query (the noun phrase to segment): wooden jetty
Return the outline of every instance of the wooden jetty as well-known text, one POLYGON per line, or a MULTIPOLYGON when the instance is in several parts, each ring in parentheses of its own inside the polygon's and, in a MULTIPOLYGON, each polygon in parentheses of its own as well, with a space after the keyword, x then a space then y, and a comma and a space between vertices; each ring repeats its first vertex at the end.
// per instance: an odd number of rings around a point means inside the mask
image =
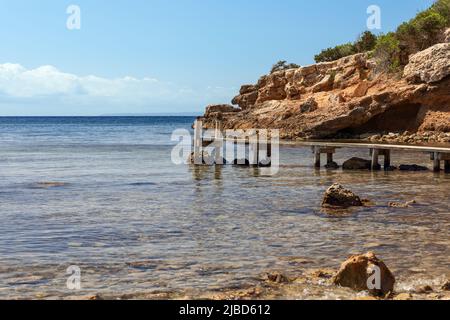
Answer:
POLYGON ((384 157, 384 168, 387 169, 391 166, 391 151, 400 151, 417 152, 429 154, 430 158, 433 162, 433 167, 434 171, 439 172, 441 169, 441 162, 444 162, 444 167, 446 172, 450 172, 450 147, 443 147, 421 146, 412 145, 390 144, 384 144, 362 143, 315 141, 308 142, 300 142, 295 144, 298 145, 312 148, 315 160, 315 167, 321 167, 321 154, 327 154, 327 163, 333 162, 333 156, 337 149, 345 148, 360 149, 366 149, 370 151, 372 163, 371 164, 372 170, 376 170, 380 169, 379 159, 380 155, 384 157))
MULTIPOLYGON (((380 156, 384 158, 383 166, 385 170, 389 169, 391 165, 391 157, 392 151, 403 151, 429 154, 432 162, 433 160, 433 169, 436 173, 441 171, 441 163, 444 163, 445 172, 450 172, 450 147, 442 147, 411 145, 349 142, 316 141, 302 141, 298 142, 281 143, 281 144, 292 145, 303 147, 311 147, 314 158, 314 165, 317 169, 321 167, 321 155, 326 154, 327 165, 333 163, 333 158, 336 150, 344 148, 357 149, 365 149, 369 151, 371 158, 371 170, 380 170, 381 166, 379 160, 380 156)), ((268 159, 273 158, 272 148, 272 144, 280 144, 277 133, 273 135, 270 130, 261 134, 261 130, 239 130, 244 133, 243 139, 237 134, 231 138, 222 134, 220 121, 216 123, 214 134, 206 137, 202 134, 202 121, 197 121, 195 126, 194 143, 194 158, 202 157, 202 148, 206 145, 213 145, 215 152, 215 164, 224 164, 222 160, 223 150, 224 143, 229 142, 249 146, 250 165, 259 165, 261 157, 268 159), (263 150, 260 150, 260 141, 263 141, 266 146, 263 150)))

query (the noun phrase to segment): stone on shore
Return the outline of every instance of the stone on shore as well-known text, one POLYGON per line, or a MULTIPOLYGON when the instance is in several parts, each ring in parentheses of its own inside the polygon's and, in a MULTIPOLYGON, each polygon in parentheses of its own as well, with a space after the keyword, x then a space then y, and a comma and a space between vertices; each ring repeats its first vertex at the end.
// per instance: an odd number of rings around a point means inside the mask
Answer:
POLYGON ((371 161, 355 157, 344 162, 343 167, 344 170, 370 170, 371 166, 371 161))
POLYGON ((392 299, 398 301, 403 301, 412 300, 413 298, 413 296, 409 293, 401 293, 399 294, 392 299))
POLYGON ((356 206, 363 206, 363 203, 360 198, 351 191, 347 189, 345 189, 342 185, 338 184, 333 184, 326 192, 323 200, 322 207, 329 207, 327 206, 345 208, 356 206))
POLYGON ((333 284, 350 288, 357 291, 369 291, 370 294, 374 296, 386 296, 388 293, 393 292, 395 282, 395 278, 384 262, 376 257, 374 253, 370 252, 363 255, 356 255, 351 257, 341 265, 341 267, 337 274, 333 279, 333 284), (375 288, 371 290, 368 285, 374 276, 374 266, 378 267, 380 271, 380 286, 376 288, 376 281, 374 282, 375 288))

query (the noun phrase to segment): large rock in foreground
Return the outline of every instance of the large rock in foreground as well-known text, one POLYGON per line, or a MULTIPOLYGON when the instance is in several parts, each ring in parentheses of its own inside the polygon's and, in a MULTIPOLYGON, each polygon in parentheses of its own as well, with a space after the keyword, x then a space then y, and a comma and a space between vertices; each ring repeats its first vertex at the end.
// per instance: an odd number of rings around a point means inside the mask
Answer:
MULTIPOLYGON (((356 255, 351 257, 341 265, 341 267, 337 274, 333 279, 334 284, 353 289, 357 291, 368 291, 375 296, 385 296, 394 290, 395 278, 384 262, 377 258, 374 253, 370 252, 364 255, 356 255), (375 270, 374 266, 380 269, 379 288, 369 288, 368 284, 370 284, 369 278, 373 276, 375 270)), ((376 286, 378 284, 374 282, 372 284, 376 286)))
POLYGON ((361 199, 351 191, 347 189, 345 189, 342 185, 338 184, 334 184, 326 191, 322 205, 324 207, 330 207, 328 206, 335 207, 346 208, 354 206, 363 206, 361 199))

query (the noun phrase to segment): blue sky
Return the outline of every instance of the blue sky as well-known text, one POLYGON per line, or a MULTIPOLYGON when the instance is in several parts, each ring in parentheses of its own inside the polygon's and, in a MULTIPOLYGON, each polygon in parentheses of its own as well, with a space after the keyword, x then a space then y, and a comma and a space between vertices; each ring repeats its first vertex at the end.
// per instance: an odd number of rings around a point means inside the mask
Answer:
POLYGON ((382 32, 393 31, 399 23, 413 17, 417 12, 431 5, 432 0, 313 0, 113 0, 75 0, 71 1, 53 0, 0 0, 0 37, 1 41, 0 60, 0 115, 96 115, 109 113, 201 112, 207 104, 228 103, 243 83, 253 83, 279 59, 304 65, 313 63, 313 56, 323 48, 354 40, 366 28, 367 6, 374 4, 381 8, 382 32), (66 29, 67 7, 73 3, 81 8, 81 30, 66 29))

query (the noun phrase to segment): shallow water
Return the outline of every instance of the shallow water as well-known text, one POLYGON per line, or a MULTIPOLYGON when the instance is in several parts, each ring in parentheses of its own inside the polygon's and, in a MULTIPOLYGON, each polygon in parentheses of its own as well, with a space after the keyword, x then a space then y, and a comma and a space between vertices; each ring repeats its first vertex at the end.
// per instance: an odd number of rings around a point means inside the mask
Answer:
MULTIPOLYGON (((405 289, 413 282, 427 279, 439 281, 450 275, 450 204, 450 174, 427 172, 351 172, 316 170, 312 168, 312 155, 308 148, 284 145, 281 149, 281 169, 275 177, 261 176, 258 169, 229 166, 221 167, 194 167, 172 164, 170 156, 174 142, 169 141, 172 131, 177 128, 189 128, 194 118, 0 118, 0 298, 42 298, 89 294, 102 294, 113 296, 143 292, 176 292, 186 290, 210 291, 226 288, 239 288, 254 284, 261 273, 270 270, 281 270, 294 273, 303 268, 337 268, 348 255, 372 250, 383 259, 399 279, 408 279, 398 283, 398 288, 405 289), (342 216, 329 216, 320 210, 323 193, 334 182, 342 183, 364 198, 372 199, 374 206, 356 209, 342 216), (72 265, 80 266, 82 291, 68 291, 66 269, 72 265), (403 209, 388 208, 389 201, 405 202, 414 199, 417 205, 403 209), (307 260, 306 266, 293 263, 295 257, 307 260), (55 186, 41 182, 59 182, 55 186)), ((394 164, 431 164, 427 155, 395 152, 392 156, 394 164)), ((335 157, 338 163, 353 156, 369 157, 366 152, 359 150, 340 150, 335 157)), ((307 292, 294 298, 308 298, 307 292)))

